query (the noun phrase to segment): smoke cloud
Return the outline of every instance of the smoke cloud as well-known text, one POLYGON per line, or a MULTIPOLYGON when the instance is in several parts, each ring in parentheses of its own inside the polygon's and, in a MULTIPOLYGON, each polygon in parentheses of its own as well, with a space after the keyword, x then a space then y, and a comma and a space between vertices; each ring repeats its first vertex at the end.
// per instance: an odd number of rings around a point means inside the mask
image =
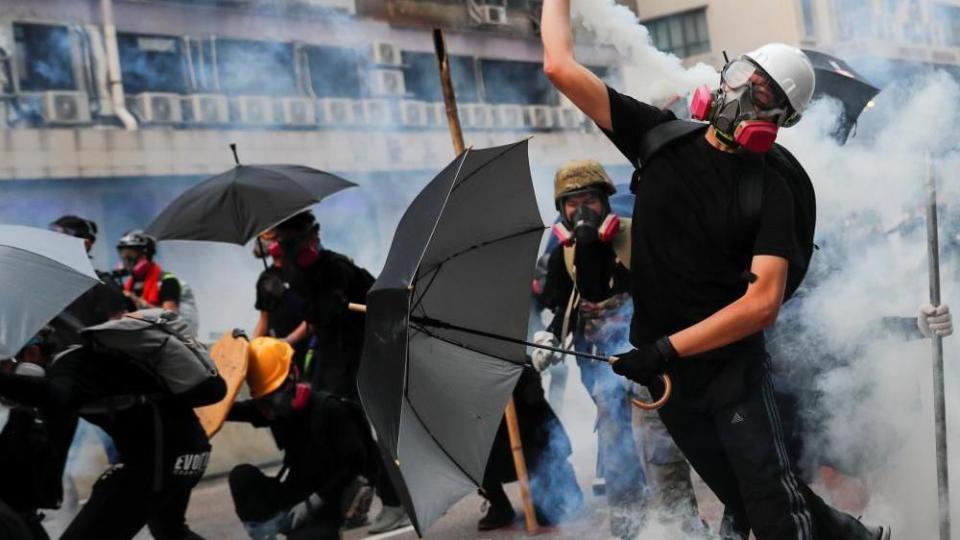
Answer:
POLYGON ((687 69, 675 55, 659 51, 654 47, 648 30, 637 22, 637 18, 626 6, 617 4, 612 0, 573 0, 572 11, 599 44, 613 46, 625 59, 623 70, 623 91, 642 101, 653 103, 677 95, 683 95, 703 84, 717 85, 719 78, 717 71, 711 66, 701 63, 687 69))

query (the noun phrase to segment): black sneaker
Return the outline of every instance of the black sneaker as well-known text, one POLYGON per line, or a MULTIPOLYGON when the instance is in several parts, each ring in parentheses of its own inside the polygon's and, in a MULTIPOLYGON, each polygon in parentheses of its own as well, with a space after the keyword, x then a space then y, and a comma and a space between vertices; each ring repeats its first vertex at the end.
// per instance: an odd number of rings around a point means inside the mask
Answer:
POLYGON ((484 501, 484 507, 486 511, 484 516, 479 521, 477 527, 479 531, 488 531, 510 526, 516 518, 516 514, 511 505, 497 504, 492 504, 488 501, 484 501))

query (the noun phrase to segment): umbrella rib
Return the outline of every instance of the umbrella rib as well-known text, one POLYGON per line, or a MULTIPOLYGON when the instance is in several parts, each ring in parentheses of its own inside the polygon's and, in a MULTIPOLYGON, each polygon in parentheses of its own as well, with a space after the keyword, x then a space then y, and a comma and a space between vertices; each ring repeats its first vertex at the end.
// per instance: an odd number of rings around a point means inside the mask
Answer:
POLYGON ((451 191, 454 191, 464 184, 487 166, 505 154, 513 150, 517 147, 527 142, 527 138, 506 147, 505 149, 491 158, 454 185, 451 191))
MULTIPOLYGON (((488 338, 526 346, 543 350, 548 350, 562 354, 566 354, 605 362, 609 361, 608 357, 589 353, 536 344, 524 340, 460 326, 427 317, 415 317, 410 319, 424 325, 444 329, 449 329, 488 338)), ((415 327, 420 329, 424 332, 439 339, 443 339, 423 329, 423 325, 415 327)), ((472 350, 467 346, 451 341, 448 342, 472 350)), ((500 357, 481 351, 475 351, 496 358, 500 357)), ((502 360, 513 363, 519 363, 505 358, 501 358, 502 360)))
MULTIPOLYGON (((508 240, 534 232, 542 232, 546 227, 542 226, 534 227, 491 240, 473 245, 451 255, 436 264, 425 272, 426 275, 436 270, 439 274, 439 267, 453 259, 476 249, 482 248, 503 241, 508 240)), ((429 285, 433 283, 433 278, 430 283, 420 295, 421 298, 429 291, 429 285)), ((422 277, 418 277, 416 281, 419 282, 422 277)))
MULTIPOLYGON (((440 336, 427 330, 425 326, 416 325, 414 328, 430 337, 461 348, 518 366, 525 367, 531 366, 532 364, 515 360, 483 351, 460 342, 440 336)), ((495 339, 503 339, 509 341, 511 339, 500 336, 478 332, 468 329, 442 323, 445 326, 437 326, 441 328, 447 326, 452 329, 458 330, 495 339)), ((426 321, 434 321, 436 320, 416 317, 414 319, 429 325, 426 321)))

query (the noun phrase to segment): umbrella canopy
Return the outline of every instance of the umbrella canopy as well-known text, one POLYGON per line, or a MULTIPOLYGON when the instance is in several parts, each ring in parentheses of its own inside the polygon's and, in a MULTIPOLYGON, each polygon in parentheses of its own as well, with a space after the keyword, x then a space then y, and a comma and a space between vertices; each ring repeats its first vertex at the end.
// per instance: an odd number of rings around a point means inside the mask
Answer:
POLYGON ((242 245, 273 226, 319 202, 325 197, 356 184, 329 173, 300 165, 237 165, 233 169, 208 179, 184 192, 162 211, 144 232, 161 240, 194 240, 230 243, 242 245))
POLYGON ((0 225, 0 282, 4 283, 0 291, 0 359, 14 356, 39 330, 79 296, 99 282, 85 249, 83 240, 71 236, 42 229, 12 225, 0 225))
POLYGON ((505 407, 525 362, 525 345, 530 298, 529 289, 543 227, 534 194, 525 141, 512 145, 464 152, 424 188, 402 216, 383 270, 368 295, 366 334, 358 381, 361 400, 373 426, 390 475, 418 532, 422 533, 454 503, 480 485, 489 453, 505 407), (477 334, 470 329, 518 340, 516 344, 477 334))
POLYGON ((841 102, 843 109, 843 114, 835 135, 841 143, 845 142, 860 115, 872 98, 880 91, 868 82, 843 60, 821 52, 803 49, 813 65, 816 76, 814 99, 824 96, 833 97, 841 102))

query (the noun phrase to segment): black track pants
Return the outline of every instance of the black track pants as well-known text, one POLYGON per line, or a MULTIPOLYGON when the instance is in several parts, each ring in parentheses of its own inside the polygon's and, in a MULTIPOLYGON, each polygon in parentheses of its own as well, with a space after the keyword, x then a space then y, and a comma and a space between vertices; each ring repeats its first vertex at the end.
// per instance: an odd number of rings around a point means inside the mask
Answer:
POLYGON ((712 408, 675 393, 669 402, 659 412, 669 432, 692 466, 726 507, 726 516, 732 519, 732 523, 725 523, 729 531, 745 538, 751 529, 757 540, 796 540, 819 539, 856 540, 872 538, 871 533, 855 519, 830 507, 799 480, 792 467, 784 439, 783 429, 768 372, 755 383, 747 386, 744 396, 737 402, 712 408))
POLYGON ((126 466, 119 464, 107 470, 95 483, 89 500, 64 533, 61 540, 124 540, 132 538, 146 524, 156 540, 196 540, 201 538, 187 528, 185 515, 192 489, 200 479, 205 469, 206 459, 202 453, 195 458, 203 467, 189 467, 164 475, 161 492, 153 492, 153 467, 126 466))

